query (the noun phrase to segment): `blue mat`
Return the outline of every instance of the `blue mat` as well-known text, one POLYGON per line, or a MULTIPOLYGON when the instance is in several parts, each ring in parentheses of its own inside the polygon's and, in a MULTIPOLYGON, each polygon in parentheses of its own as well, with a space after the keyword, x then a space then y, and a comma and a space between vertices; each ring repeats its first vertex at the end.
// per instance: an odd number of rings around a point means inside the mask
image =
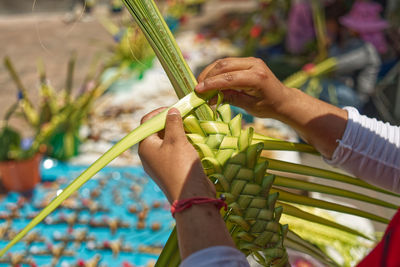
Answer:
MULTIPOLYGON (((60 236, 76 230, 87 230, 88 234, 94 236, 96 240, 84 242, 77 246, 71 242, 67 244, 66 250, 74 251, 74 256, 64 256, 60 258, 55 266, 85 266, 81 264, 92 258, 97 254, 101 254, 100 266, 146 266, 151 260, 155 261, 159 255, 138 252, 139 246, 155 246, 160 247, 164 245, 172 229, 174 221, 170 214, 167 201, 163 194, 156 184, 146 175, 141 167, 106 167, 80 189, 79 194, 75 199, 77 203, 94 200, 109 211, 96 212, 91 214, 89 210, 78 211, 64 207, 56 210, 48 217, 47 221, 56 221, 61 218, 66 218, 76 213, 80 221, 71 227, 66 223, 48 224, 42 223, 33 230, 46 238, 46 242, 35 242, 29 245, 24 242, 20 242, 11 249, 11 253, 24 253, 25 257, 32 259, 37 266, 50 266, 53 256, 39 256, 32 253, 50 246, 58 246, 61 242, 54 241, 54 236, 60 236), (104 250, 90 249, 93 244, 102 244, 118 239, 123 240, 123 244, 129 245, 133 248, 134 252, 121 252, 118 256, 112 255, 111 250, 104 250), (113 234, 109 228, 103 227, 91 227, 88 223, 82 222, 92 220, 99 221, 106 219, 118 219, 129 224, 129 228, 120 228, 113 234), (144 204, 151 208, 145 220, 146 228, 137 230, 138 215, 129 211, 129 206, 134 205, 140 210, 144 204), (160 230, 154 231, 149 227, 155 222, 159 222, 161 226, 160 230), (94 191, 101 192, 95 200, 90 198, 94 191), (152 208, 155 202, 161 203, 160 207, 152 208), (120 198, 121 203, 117 203, 116 198, 120 198)), ((27 216, 40 210, 38 206, 42 205, 44 199, 54 197, 60 189, 64 188, 86 168, 86 166, 73 166, 46 158, 41 165, 42 183, 34 190, 32 199, 21 207, 19 211, 21 216, 12 220, 12 229, 19 230, 27 224, 30 220, 27 216)), ((0 201, 0 211, 4 214, 10 213, 10 207, 20 201, 21 195, 14 193, 9 193, 0 201)), ((4 247, 8 241, 0 240, 0 246, 4 247)), ((1 262, 0 266, 11 266, 1 262)), ((6 220, 1 220, 3 226, 6 220)), ((31 265, 19 265, 23 266, 33 266, 31 265)))

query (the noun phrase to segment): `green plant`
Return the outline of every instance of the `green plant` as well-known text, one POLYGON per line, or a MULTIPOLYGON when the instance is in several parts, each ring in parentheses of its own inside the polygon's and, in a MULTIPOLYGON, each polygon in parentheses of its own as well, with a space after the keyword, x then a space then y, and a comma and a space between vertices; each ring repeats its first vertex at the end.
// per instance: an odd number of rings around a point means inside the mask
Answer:
POLYGON ((0 161, 4 161, 11 160, 14 158, 17 151, 20 151, 21 145, 21 137, 19 133, 14 129, 7 124, 11 116, 16 110, 18 107, 18 103, 13 104, 6 113, 4 118, 3 125, 0 131, 0 161))
MULTIPOLYGON (((288 192, 285 188, 295 188, 343 196, 373 203, 379 206, 396 209, 397 206, 365 195, 357 194, 330 186, 323 186, 303 180, 274 175, 272 171, 276 170, 289 174, 293 173, 338 181, 392 195, 398 195, 375 187, 353 177, 325 170, 263 157, 259 156, 260 150, 288 150, 312 153, 317 152, 308 145, 292 143, 270 138, 238 128, 241 116, 231 119, 229 106, 223 105, 213 111, 206 103, 215 93, 199 97, 192 91, 196 83, 196 80, 185 62, 171 33, 153 1, 124 0, 125 4, 141 28, 164 68, 180 100, 173 106, 179 110, 184 118, 186 129, 191 133, 187 136, 199 151, 206 171, 216 183, 217 191, 230 193, 234 197, 228 196, 230 208, 226 217, 228 228, 233 224, 232 233, 237 243, 244 253, 254 255, 263 264, 279 265, 284 264, 286 255, 280 243, 283 239, 283 245, 309 254, 328 265, 338 265, 318 248, 278 223, 281 212, 298 218, 328 226, 347 233, 369 239, 374 239, 357 231, 294 206, 294 203, 352 214, 387 224, 388 219, 362 210, 288 192), (239 214, 250 212, 252 207, 246 210, 237 207, 249 201, 262 202, 261 195, 268 199, 265 212, 273 213, 267 223, 272 228, 267 231, 255 232, 247 230, 249 223, 253 226, 254 218, 239 214), (225 171, 231 172, 233 167, 237 172, 229 183, 225 183, 226 176, 225 171), (267 250, 265 244, 272 242, 278 245, 276 250, 267 250), (222 144, 229 146, 227 151, 220 152, 222 144), (247 184, 252 186, 247 191, 243 191, 247 184), (246 168, 229 166, 239 164, 246 168), (253 171, 253 176, 246 176, 253 171)), ((116 144, 78 177, 67 187, 46 207, 5 247, 0 252, 1 256, 67 198, 106 165, 123 152, 146 137, 163 129, 165 122, 166 110, 141 125, 116 144)), ((178 266, 180 259, 176 233, 174 229, 158 261, 156 266, 178 266)))
POLYGON ((311 6, 313 17, 313 22, 315 30, 316 40, 318 50, 318 54, 316 60, 317 61, 319 62, 327 58, 328 53, 327 50, 327 33, 325 19, 325 15, 324 10, 320 1, 312 0, 311 2, 311 6))
POLYGON ((42 143, 39 138, 40 138, 40 134, 35 134, 32 139, 32 143, 38 144, 34 146, 24 145, 22 143, 22 136, 16 129, 9 125, 9 121, 14 114, 19 110, 21 103, 20 104, 21 98, 19 98, 16 103, 15 103, 7 110, 1 125, 0 132, 0 161, 24 160, 31 158, 38 153, 42 143))
MULTIPOLYGON (((119 77, 119 70, 115 75, 104 81, 100 80, 103 72, 102 66, 99 71, 95 71, 98 67, 95 65, 91 67, 79 92, 76 97, 72 97, 73 89, 73 77, 76 59, 76 55, 73 54, 68 62, 65 88, 57 93, 48 82, 44 68, 43 63, 39 61, 38 68, 40 85, 39 90, 41 98, 38 111, 29 99, 27 92, 10 59, 5 56, 4 63, 17 87, 19 98, 17 103, 14 108, 19 109, 34 131, 34 135, 32 146, 27 150, 19 153, 15 153, 15 149, 10 151, 15 159, 30 157, 37 152, 41 145, 45 144, 48 148, 49 155, 61 160, 65 160, 77 154, 79 140, 78 135, 79 128, 86 117, 94 100, 101 95, 109 86, 114 81, 119 77)), ((6 133, 10 133, 10 127, 6 133)))
POLYGON ((109 67, 113 67, 123 65, 127 66, 130 70, 139 72, 139 76, 141 76, 145 70, 151 67, 155 55, 143 34, 136 24, 132 24, 131 20, 122 20, 121 26, 119 26, 111 20, 103 17, 100 21, 103 26, 113 37, 116 42, 110 49, 111 53, 106 64, 109 67))
POLYGON ((294 87, 299 88, 305 84, 309 79, 317 78, 327 74, 335 70, 335 69, 337 65, 337 59, 333 57, 326 59, 312 67, 308 71, 304 70, 301 70, 291 75, 284 80, 284 84, 289 87, 294 87))

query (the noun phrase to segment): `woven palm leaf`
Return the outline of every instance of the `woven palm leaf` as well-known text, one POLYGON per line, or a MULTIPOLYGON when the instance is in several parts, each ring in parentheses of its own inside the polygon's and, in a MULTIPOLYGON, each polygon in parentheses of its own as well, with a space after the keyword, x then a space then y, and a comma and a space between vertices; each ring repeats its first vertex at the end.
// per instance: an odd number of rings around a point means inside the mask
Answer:
POLYGON ((198 120, 195 116, 190 115, 184 119, 184 127, 190 132, 187 136, 199 153, 205 171, 209 178, 215 183, 218 195, 225 195, 228 206, 228 210, 224 215, 227 226, 238 248, 246 254, 253 254, 260 264, 267 266, 282 266, 286 264, 287 255, 282 242, 289 226, 278 224, 282 213, 282 207, 275 206, 278 197, 278 193, 269 194, 275 176, 265 176, 268 163, 260 158, 264 143, 259 142, 252 144, 253 136, 253 129, 241 130, 241 113, 232 119, 229 105, 224 105, 217 109, 217 115, 215 121, 206 121, 198 120))

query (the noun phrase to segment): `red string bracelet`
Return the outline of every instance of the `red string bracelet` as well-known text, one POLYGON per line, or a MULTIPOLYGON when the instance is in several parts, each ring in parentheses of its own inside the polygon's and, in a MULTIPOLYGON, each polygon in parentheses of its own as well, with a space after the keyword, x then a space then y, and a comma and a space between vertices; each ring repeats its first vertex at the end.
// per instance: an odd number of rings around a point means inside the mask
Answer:
POLYGON ((191 207, 191 206, 195 204, 199 204, 214 203, 218 210, 222 208, 223 206, 225 211, 227 210, 227 205, 225 201, 225 197, 222 193, 219 199, 210 198, 204 197, 196 197, 180 200, 175 200, 172 205, 171 208, 171 213, 174 218, 175 214, 175 213, 180 212, 191 207))

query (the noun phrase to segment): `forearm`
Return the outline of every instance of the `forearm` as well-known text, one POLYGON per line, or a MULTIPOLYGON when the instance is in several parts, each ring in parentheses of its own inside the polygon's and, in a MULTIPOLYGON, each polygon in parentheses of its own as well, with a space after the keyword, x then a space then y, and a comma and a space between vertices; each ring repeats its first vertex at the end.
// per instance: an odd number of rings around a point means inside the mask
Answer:
POLYGON ((291 126, 300 134, 303 139, 315 147, 326 159, 331 159, 326 162, 341 168, 362 179, 368 182, 395 192, 400 192, 400 128, 361 115, 353 108, 348 108, 348 110, 341 109, 311 97, 296 89, 289 89, 289 96, 277 112, 279 119, 291 126))
POLYGON ((339 108, 314 98, 304 93, 297 89, 287 87, 283 93, 282 101, 276 111, 276 118, 293 127, 305 141, 314 146, 325 158, 331 158, 334 151, 337 146, 337 140, 341 139, 346 127, 347 121, 347 112, 339 108))

